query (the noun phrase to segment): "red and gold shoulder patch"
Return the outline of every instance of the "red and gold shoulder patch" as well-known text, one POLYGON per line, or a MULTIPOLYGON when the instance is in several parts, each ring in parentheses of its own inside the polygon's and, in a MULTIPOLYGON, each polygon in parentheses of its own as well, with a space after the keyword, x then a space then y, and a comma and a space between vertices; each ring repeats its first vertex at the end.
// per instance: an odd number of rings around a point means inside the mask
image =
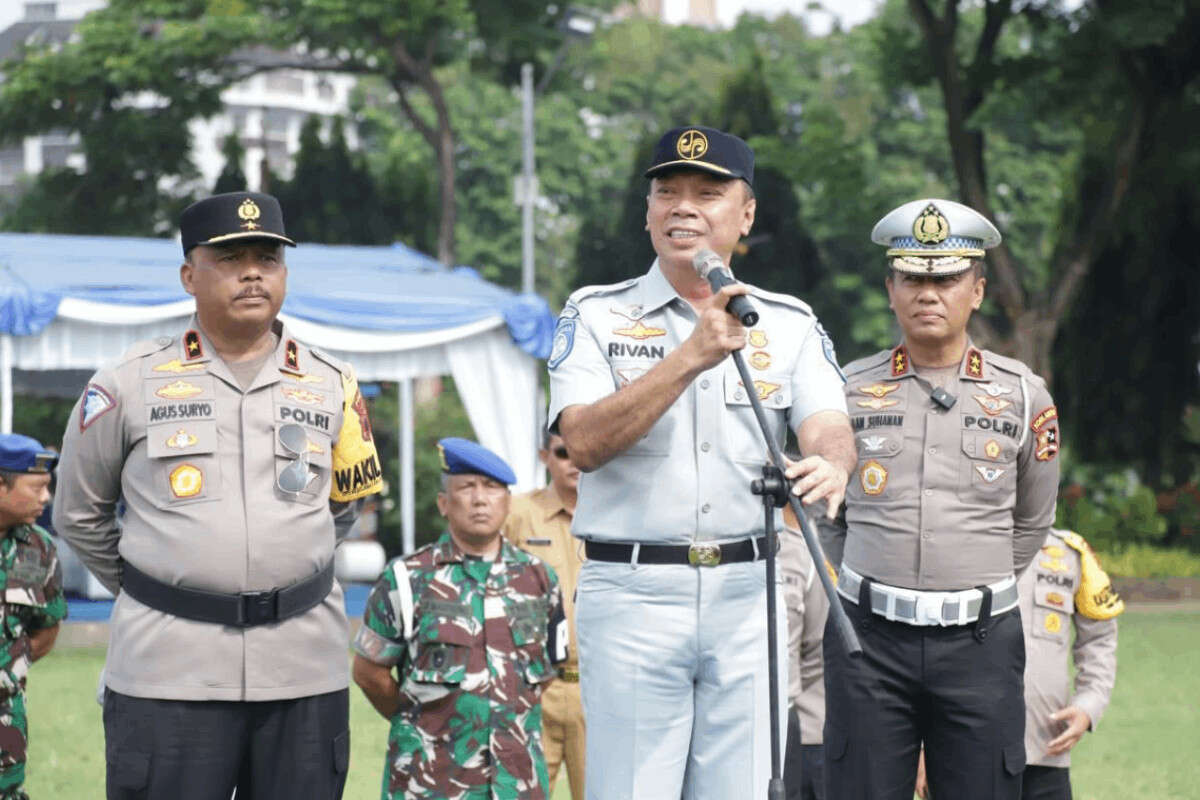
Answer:
POLYGON ((967 376, 973 378, 983 378, 983 357, 981 352, 975 348, 969 348, 966 355, 965 366, 965 371, 967 376))
POLYGON ((187 331, 184 336, 185 350, 186 358, 188 361, 204 357, 202 343, 199 332, 193 329, 187 331))
POLYGON ((1058 419, 1057 407, 1052 405, 1039 412, 1032 418, 1031 427, 1034 432, 1040 432, 1051 422, 1058 419))
POLYGON ((1036 444, 1035 456, 1038 461, 1048 461, 1053 459, 1058 452, 1059 448, 1058 430, 1057 426, 1052 425, 1038 432, 1036 444))
POLYGON ((902 344, 892 351, 891 376, 896 377, 906 374, 909 369, 909 360, 906 350, 902 344))

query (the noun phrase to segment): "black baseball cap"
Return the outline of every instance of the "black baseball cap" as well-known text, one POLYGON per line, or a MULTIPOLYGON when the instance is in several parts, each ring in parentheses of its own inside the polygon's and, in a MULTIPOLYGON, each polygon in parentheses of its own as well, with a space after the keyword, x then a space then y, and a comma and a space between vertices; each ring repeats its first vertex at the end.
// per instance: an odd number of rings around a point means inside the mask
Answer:
POLYGON ((692 169, 731 179, 742 179, 753 187, 754 153, 747 143, 738 137, 713 128, 695 125, 674 128, 663 135, 656 146, 651 166, 643 174, 647 179, 677 169, 692 169))
POLYGON ((180 232, 182 247, 185 257, 196 245, 209 245, 244 239, 272 239, 293 247, 297 244, 286 235, 281 208, 277 199, 269 194, 248 191, 219 194, 198 201, 185 209, 180 217, 180 232))

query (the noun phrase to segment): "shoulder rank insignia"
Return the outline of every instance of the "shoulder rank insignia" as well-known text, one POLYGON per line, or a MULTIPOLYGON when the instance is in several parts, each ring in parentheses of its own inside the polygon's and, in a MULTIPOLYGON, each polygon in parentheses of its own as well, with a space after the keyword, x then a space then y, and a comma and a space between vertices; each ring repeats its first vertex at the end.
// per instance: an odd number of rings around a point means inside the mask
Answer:
POLYGON ((171 359, 173 360, 154 366, 151 370, 155 372, 180 373, 185 373, 203 370, 206 368, 204 364, 184 364, 178 359, 171 359))
POLYGON ((288 339, 285 345, 285 364, 288 369, 295 371, 299 371, 298 345, 294 339, 288 339))
POLYGON ((1074 598, 1079 613, 1090 619, 1103 620, 1114 618, 1124 611, 1124 602, 1114 590, 1111 581, 1101 566, 1098 558, 1086 541, 1079 534, 1072 532, 1064 532, 1061 537, 1065 543, 1080 554, 1081 579, 1074 598))
POLYGON ((1057 426, 1051 426, 1044 429, 1037 434, 1035 456, 1038 461, 1048 461, 1054 458, 1057 453, 1059 448, 1058 441, 1058 433, 1057 426))
POLYGON ((870 460, 860 468, 860 480, 864 493, 872 496, 881 494, 886 487, 888 476, 887 470, 875 460, 870 460))
POLYGON ((866 386, 858 387, 856 391, 877 398, 882 398, 891 393, 897 391, 901 386, 897 383, 892 383, 888 384, 882 383, 876 383, 866 386))
POLYGON ((966 357, 965 366, 966 376, 973 378, 983 378, 983 357, 981 352, 975 348, 969 348, 966 357))
POLYGON ((909 369, 909 362, 906 350, 902 344, 892 351, 891 364, 891 376, 896 377, 906 374, 909 369))
POLYGON ((84 431, 103 414, 115 407, 116 403, 112 396, 102 387, 96 384, 89 384, 86 389, 80 405, 80 432, 84 431))
POLYGON ((973 395, 974 398, 984 411, 991 416, 995 416, 1002 413, 1013 405, 1012 401, 992 396, 980 395, 973 395))
POLYGON ((868 408, 874 410, 879 410, 897 405, 899 404, 899 400, 893 399, 872 398, 870 399, 861 399, 855 402, 859 408, 868 408))
POLYGON ((192 360, 204 357, 202 343, 199 333, 194 328, 185 333, 184 338, 186 358, 192 360))

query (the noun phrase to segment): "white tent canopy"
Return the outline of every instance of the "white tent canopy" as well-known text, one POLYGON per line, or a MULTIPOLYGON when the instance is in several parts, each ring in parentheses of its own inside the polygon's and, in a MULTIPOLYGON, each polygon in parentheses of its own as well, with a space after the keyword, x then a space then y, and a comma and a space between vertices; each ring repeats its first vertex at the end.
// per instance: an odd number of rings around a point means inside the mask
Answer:
MULTIPOLYGON (((306 245, 288 252, 289 292, 281 317, 297 338, 351 362, 361 380, 400 382, 400 492, 405 550, 414 543, 412 381, 418 377, 452 375, 479 441, 508 460, 517 475, 519 491, 540 485, 541 476, 536 457, 539 363, 534 354, 547 348, 553 320, 541 299, 515 296, 480 279, 471 269, 446 270, 429 258, 402 247, 342 247, 306 245)), ((111 361, 136 341, 178 334, 195 307, 179 286, 177 268, 182 256, 175 241, 0 233, 0 269, 8 273, 7 286, 0 272, 0 428, 8 432, 12 422, 12 370, 94 370, 111 361)))

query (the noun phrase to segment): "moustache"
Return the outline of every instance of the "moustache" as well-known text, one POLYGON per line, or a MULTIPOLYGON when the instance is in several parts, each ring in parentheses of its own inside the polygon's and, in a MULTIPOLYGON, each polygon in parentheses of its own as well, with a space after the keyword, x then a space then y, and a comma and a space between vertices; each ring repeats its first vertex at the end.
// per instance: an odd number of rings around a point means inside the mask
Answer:
POLYGON ((265 290, 258 288, 247 288, 235 295, 234 300, 239 299, 260 297, 266 299, 270 299, 270 294, 265 290))

